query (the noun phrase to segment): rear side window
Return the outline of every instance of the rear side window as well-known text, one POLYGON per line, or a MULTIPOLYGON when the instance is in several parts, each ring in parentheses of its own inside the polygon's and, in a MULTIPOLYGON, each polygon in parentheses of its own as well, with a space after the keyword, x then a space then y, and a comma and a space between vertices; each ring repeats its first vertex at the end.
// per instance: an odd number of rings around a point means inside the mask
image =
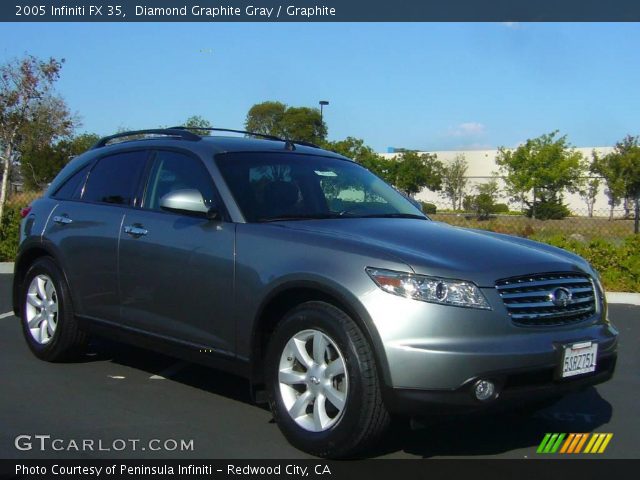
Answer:
POLYGON ((54 195, 54 198, 62 200, 69 200, 80 197, 81 189, 84 185, 87 174, 91 166, 91 163, 89 163, 74 174, 70 176, 64 184, 58 189, 54 195))
POLYGON ((100 159, 89 175, 82 197, 84 201, 99 203, 105 203, 121 205, 134 205, 135 198, 138 188, 139 182, 145 166, 148 155, 148 151, 134 151, 111 155, 100 159))

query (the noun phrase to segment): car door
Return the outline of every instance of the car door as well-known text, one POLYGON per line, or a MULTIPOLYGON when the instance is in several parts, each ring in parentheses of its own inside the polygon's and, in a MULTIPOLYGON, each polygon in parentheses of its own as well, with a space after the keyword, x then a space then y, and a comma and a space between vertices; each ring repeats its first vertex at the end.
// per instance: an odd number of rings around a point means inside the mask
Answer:
POLYGON ((235 351, 235 341, 233 321, 234 261, 235 225, 225 221, 163 211, 160 207, 160 199, 173 190, 197 189, 209 206, 218 202, 212 178, 200 158, 187 152, 174 150, 157 150, 154 154, 153 165, 148 176, 142 209, 127 211, 120 232, 119 273, 123 323, 131 327, 192 344, 195 348, 202 347, 228 353, 235 351))
POLYGON ((119 232, 125 212, 136 205, 139 185, 148 155, 147 150, 137 150, 104 156, 84 167, 69 178, 53 196, 58 202, 50 216, 44 235, 44 241, 55 247, 69 282, 76 311, 81 315, 96 319, 115 321, 119 319, 120 301, 118 291, 117 255, 119 232))

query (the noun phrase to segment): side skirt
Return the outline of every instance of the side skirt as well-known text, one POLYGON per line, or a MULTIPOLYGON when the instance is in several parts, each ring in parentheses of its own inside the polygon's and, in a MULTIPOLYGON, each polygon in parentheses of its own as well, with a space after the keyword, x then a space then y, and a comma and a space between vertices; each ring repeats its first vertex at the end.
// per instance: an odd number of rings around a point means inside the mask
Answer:
POLYGON ((109 338, 118 341, 195 363, 207 366, 250 379, 249 359, 239 357, 232 353, 207 346, 179 340, 158 334, 126 326, 113 322, 87 317, 78 317, 83 328, 89 333, 109 338))

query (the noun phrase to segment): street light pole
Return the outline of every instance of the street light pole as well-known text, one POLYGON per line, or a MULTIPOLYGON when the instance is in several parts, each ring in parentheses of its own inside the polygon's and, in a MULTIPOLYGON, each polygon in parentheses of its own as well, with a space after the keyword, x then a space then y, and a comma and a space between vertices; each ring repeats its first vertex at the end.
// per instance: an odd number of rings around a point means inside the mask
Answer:
POLYGON ((329 105, 329 102, 325 100, 320 100, 322 101, 319 101, 321 116, 321 124, 323 120, 323 107, 329 105))

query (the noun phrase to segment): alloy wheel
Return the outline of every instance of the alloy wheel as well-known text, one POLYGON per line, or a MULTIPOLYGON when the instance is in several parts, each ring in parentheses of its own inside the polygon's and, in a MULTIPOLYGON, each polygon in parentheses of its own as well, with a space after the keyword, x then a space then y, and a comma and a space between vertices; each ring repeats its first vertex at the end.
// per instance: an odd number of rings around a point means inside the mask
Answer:
POLYGON ((58 296, 52 279, 43 273, 33 278, 28 288, 27 292, 25 310, 25 318, 29 330, 34 340, 39 344, 44 345, 50 342, 54 335, 56 330, 58 319, 58 296))
POLYGON ((329 429, 339 421, 345 409, 348 393, 348 378, 344 357, 337 345, 329 336, 318 330, 308 329, 295 334, 286 344, 281 355, 279 366, 279 389, 285 407, 291 417, 300 427, 313 432, 321 432, 329 429))

